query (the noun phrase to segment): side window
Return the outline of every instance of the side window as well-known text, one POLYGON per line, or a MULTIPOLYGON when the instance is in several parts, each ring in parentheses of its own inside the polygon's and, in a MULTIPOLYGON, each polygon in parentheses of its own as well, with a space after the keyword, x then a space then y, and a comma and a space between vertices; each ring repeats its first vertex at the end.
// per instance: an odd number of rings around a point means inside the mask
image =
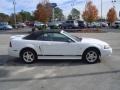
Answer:
POLYGON ((67 42, 69 41, 73 42, 71 39, 64 35, 59 33, 53 33, 52 37, 52 41, 67 42))
POLYGON ((51 37, 50 34, 46 33, 44 34, 40 34, 42 35, 38 36, 36 40, 45 41, 51 41, 51 37))
POLYGON ((58 33, 47 33, 43 34, 39 36, 38 36, 36 40, 45 41, 52 41, 65 42, 75 42, 73 40, 62 34, 58 33))

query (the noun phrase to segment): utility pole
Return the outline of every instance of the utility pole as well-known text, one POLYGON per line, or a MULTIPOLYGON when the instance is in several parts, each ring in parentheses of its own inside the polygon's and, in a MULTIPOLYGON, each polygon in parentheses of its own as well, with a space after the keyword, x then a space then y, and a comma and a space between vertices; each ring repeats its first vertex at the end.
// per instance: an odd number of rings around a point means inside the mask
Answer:
POLYGON ((103 1, 101 0, 101 21, 102 23, 103 13, 103 1))
POLYGON ((116 0, 112 0, 113 7, 115 8, 115 6, 116 0))
POLYGON ((55 20, 55 7, 57 7, 57 4, 55 3, 50 3, 50 5, 52 8, 52 22, 56 21, 55 20))
POLYGON ((52 15, 53 20, 52 20, 54 24, 55 18, 55 8, 53 7, 52 11, 53 15, 52 13, 53 17, 52 15))
POLYGON ((13 0, 13 4, 14 10, 14 23, 16 29, 16 2, 17 1, 13 0))
POLYGON ((72 9, 74 8, 74 1, 71 5, 72 9))
MULTIPOLYGON (((75 4, 75 0, 73 0, 72 4, 71 5, 73 11, 73 9, 75 4)), ((72 19, 74 19, 73 16, 72 14, 72 19)))

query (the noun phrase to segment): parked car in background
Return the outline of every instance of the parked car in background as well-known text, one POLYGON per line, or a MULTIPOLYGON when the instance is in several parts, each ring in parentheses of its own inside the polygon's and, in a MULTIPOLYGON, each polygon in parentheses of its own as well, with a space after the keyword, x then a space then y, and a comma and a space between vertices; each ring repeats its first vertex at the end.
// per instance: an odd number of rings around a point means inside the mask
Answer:
POLYGON ((50 22, 48 23, 48 27, 50 27, 52 29, 57 29, 61 28, 61 26, 63 22, 61 21, 52 21, 54 22, 50 22))
POLYGON ((84 21, 83 21, 78 20, 78 28, 81 28, 79 29, 84 28, 86 27, 86 25, 84 21))
POLYGON ((0 22, 0 25, 8 25, 8 22, 0 22))
POLYGON ((112 24, 113 29, 114 28, 120 28, 120 20, 116 21, 112 24))
POLYGON ((41 22, 35 21, 34 24, 34 28, 40 30, 46 26, 45 24, 41 22))
POLYGON ((0 30, 12 30, 14 28, 10 25, 8 25, 2 24, 4 25, 0 25, 0 30))
POLYGON ((106 22, 101 22, 101 26, 104 27, 108 27, 108 23, 106 22))
POLYGON ((22 28, 26 27, 26 24, 24 23, 17 23, 16 26, 18 28, 22 28))
POLYGON ((72 29, 79 28, 79 25, 77 20, 68 20, 64 22, 61 24, 61 27, 64 29, 72 29))
POLYGON ((30 21, 26 21, 25 24, 30 27, 34 27, 34 22, 30 21))
POLYGON ((46 24, 43 23, 38 21, 36 21, 35 20, 34 25, 32 28, 32 32, 33 32, 37 30, 42 30, 46 28, 46 24))
POLYGON ((93 27, 91 23, 87 23, 87 28, 93 28, 93 27))
POLYGON ((68 20, 64 22, 61 24, 61 27, 64 29, 79 29, 87 27, 86 26, 85 22, 84 21, 76 20, 68 20))
POLYGON ((98 22, 91 22, 93 23, 88 23, 87 26, 89 28, 100 28, 101 26, 102 25, 98 22))
POLYGON ((38 21, 34 22, 34 25, 35 27, 44 26, 45 24, 41 22, 36 22, 38 21))

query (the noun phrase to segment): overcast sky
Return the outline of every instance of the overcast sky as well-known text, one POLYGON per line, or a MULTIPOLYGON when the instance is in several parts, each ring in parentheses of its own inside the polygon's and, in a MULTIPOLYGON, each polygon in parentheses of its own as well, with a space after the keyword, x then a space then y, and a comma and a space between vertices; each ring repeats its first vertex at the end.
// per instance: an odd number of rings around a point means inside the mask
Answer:
MULTIPOLYGON (((69 11, 73 8, 72 7, 76 8, 82 13, 84 9, 86 1, 89 1, 87 0, 48 0, 52 3, 56 3, 58 4, 58 8, 59 6, 63 11, 65 16, 66 16, 71 12, 69 11), (74 2, 74 6, 73 4, 74 2)), ((18 12, 22 10, 29 11, 31 12, 35 10, 36 6, 41 0, 16 0, 16 11, 18 12)), ((0 0, 0 13, 4 13, 9 14, 13 13, 13 0, 0 0)), ((107 13, 107 12, 109 9, 109 7, 110 9, 113 5, 111 1, 113 0, 103 0, 103 16, 105 17, 107 13)), ((94 4, 95 4, 99 11, 99 17, 101 13, 100 14, 101 6, 101 0, 92 0, 94 4)), ((115 7, 118 13, 120 10, 120 0, 117 0, 117 3, 115 3, 115 7)))

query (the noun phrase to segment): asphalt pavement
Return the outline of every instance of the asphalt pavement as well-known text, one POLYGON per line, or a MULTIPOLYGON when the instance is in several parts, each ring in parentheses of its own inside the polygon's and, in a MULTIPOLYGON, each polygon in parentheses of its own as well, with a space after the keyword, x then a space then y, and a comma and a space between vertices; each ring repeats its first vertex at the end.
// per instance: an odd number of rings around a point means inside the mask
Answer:
POLYGON ((109 43, 113 49, 113 53, 112 56, 102 59, 102 63, 92 64, 90 65, 82 63, 81 61, 77 61, 71 60, 73 61, 67 60, 63 61, 57 60, 53 61, 47 60, 40 60, 37 62, 33 64, 25 64, 18 59, 17 58, 9 57, 8 55, 8 51, 7 51, 9 44, 9 40, 10 36, 18 34, 28 34, 30 30, 31 29, 27 29, 27 30, 12 32, 13 31, 7 32, 2 32, 0 35, 0 90, 120 90, 120 33, 118 32, 112 32, 114 31, 103 33, 70 33, 72 34, 81 37, 85 37, 96 38, 105 41, 109 43))

